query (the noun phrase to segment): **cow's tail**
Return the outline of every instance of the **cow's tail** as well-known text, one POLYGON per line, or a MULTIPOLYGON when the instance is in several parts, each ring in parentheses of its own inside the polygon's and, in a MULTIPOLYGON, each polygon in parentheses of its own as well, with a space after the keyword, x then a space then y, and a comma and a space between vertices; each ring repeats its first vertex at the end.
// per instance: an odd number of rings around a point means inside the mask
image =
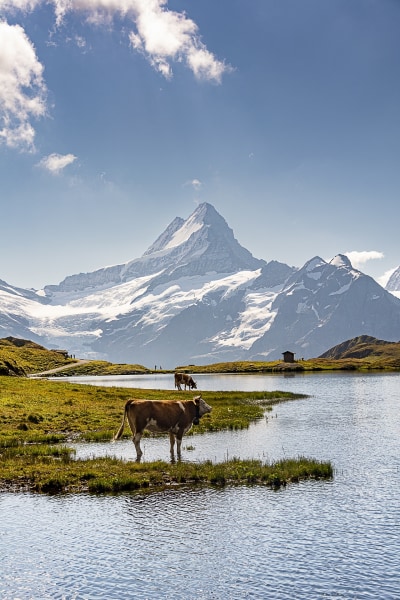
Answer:
POLYGON ((125 423, 126 421, 128 408, 131 402, 132 401, 128 401, 125 405, 124 413, 121 425, 118 431, 111 440, 114 442, 118 440, 119 440, 123 433, 125 427, 125 423))

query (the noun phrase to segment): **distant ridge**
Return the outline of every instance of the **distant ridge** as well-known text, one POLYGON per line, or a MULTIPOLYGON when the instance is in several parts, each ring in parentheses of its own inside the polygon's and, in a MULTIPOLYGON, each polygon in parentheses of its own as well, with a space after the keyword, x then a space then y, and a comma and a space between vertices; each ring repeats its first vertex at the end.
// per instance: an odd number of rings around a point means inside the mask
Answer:
POLYGON ((336 359, 334 360, 350 358, 365 358, 371 356, 381 356, 388 346, 392 348, 397 345, 400 353, 400 342, 391 342, 380 340, 368 335, 362 335, 343 342, 326 351, 318 358, 336 359))

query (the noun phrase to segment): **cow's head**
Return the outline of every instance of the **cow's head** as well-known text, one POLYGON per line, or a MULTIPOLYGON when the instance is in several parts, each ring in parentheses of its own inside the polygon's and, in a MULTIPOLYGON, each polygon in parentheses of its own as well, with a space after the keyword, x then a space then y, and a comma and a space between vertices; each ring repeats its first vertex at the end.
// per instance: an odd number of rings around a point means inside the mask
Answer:
POLYGON ((211 412, 212 411, 212 407, 205 402, 201 395, 195 397, 194 400, 196 407, 196 414, 195 418, 193 422, 196 426, 199 422, 199 419, 206 414, 211 412))
POLYGON ((189 385, 191 389, 197 389, 197 385, 195 381, 191 378, 189 382, 189 385))

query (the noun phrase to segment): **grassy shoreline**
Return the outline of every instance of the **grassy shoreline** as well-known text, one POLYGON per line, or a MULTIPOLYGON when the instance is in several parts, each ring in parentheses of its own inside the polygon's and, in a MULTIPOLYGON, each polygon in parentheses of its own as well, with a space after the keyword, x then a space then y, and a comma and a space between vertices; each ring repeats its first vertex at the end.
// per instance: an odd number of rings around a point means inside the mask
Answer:
POLYGON ((302 457, 265 464, 258 460, 248 460, 232 459, 217 463, 206 461, 201 463, 156 461, 142 463, 124 461, 110 457, 103 457, 84 460, 73 460, 71 450, 65 447, 60 448, 46 447, 47 452, 40 454, 31 449, 27 452, 21 452, 21 448, 3 453, 1 470, 8 472, 12 467, 13 475, 7 477, 2 473, 0 477, 0 491, 43 493, 49 494, 64 493, 93 493, 150 492, 199 486, 261 485, 276 488, 306 480, 333 479, 333 469, 330 463, 302 457))
MULTIPOLYGON (((318 478, 331 479, 333 471, 331 464, 301 457, 272 464, 234 459, 220 463, 164 462, 137 463, 113 458, 97 458, 86 460, 75 460, 73 450, 66 445, 72 440, 98 441, 110 440, 119 426, 126 400, 132 397, 144 397, 154 399, 193 398, 193 392, 112 388, 38 379, 0 377, 0 491, 54 493, 113 493, 129 491, 149 491, 198 485, 241 485, 257 484, 277 487, 305 479, 318 478)), ((260 418, 277 403, 307 397, 300 394, 276 391, 272 392, 202 392, 204 399, 213 406, 212 414, 204 417, 191 433, 197 435, 206 432, 245 428, 260 418)), ((131 436, 128 427, 125 437, 131 436)))
MULTIPOLYGON (((53 373, 50 377, 65 377, 125 375, 172 374, 176 371, 186 372, 193 375, 200 374, 265 374, 263 375, 291 372, 301 374, 320 372, 347 371, 372 372, 396 372, 400 370, 400 360, 394 358, 390 360, 377 357, 370 358, 326 359, 311 359, 287 363, 281 361, 267 362, 253 362, 247 361, 239 362, 217 363, 206 365, 181 365, 172 370, 155 370, 143 368, 139 370, 138 365, 108 363, 104 361, 91 361, 85 364, 69 364, 53 373)), ((43 377, 47 377, 50 375, 44 372, 43 377)))

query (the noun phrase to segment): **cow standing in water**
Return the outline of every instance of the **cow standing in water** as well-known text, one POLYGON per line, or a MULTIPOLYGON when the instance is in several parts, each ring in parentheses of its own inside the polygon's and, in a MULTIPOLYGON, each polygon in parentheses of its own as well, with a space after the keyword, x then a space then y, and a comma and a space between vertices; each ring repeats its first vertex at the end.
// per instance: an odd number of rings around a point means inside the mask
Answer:
POLYGON ((178 390, 182 390, 181 384, 182 385, 184 385, 184 389, 188 388, 189 390, 193 389, 197 389, 197 385, 196 383, 190 375, 183 373, 178 373, 176 372, 174 378, 175 376, 175 388, 178 388, 178 390))
POLYGON ((158 401, 139 399, 132 399, 127 401, 121 426, 113 439, 118 440, 122 435, 127 417, 133 436, 133 440, 136 450, 138 463, 143 455, 140 445, 141 438, 145 429, 154 433, 169 433, 171 458, 174 459, 174 446, 176 438, 177 456, 181 458, 181 444, 183 435, 189 431, 193 424, 198 424, 201 417, 213 409, 203 400, 200 395, 191 400, 183 401, 164 400, 158 401))

